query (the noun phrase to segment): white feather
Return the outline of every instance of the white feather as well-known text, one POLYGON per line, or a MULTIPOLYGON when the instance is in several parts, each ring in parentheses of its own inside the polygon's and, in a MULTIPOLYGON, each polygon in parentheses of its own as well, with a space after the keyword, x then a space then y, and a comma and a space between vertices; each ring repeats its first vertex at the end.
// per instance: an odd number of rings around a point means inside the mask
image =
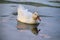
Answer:
POLYGON ((37 21, 33 20, 32 15, 33 13, 29 11, 27 10, 29 9, 25 9, 23 6, 19 5, 18 9, 16 10, 18 10, 18 14, 17 19, 22 22, 32 24, 37 23, 35 22, 37 21))

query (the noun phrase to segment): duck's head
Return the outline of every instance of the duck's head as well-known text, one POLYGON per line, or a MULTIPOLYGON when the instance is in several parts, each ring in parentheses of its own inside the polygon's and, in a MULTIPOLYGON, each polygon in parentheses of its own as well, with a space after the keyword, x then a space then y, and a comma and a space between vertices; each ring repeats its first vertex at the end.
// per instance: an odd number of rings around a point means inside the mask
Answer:
POLYGON ((34 12, 32 16, 33 19, 36 20, 37 20, 37 19, 41 21, 41 20, 38 13, 36 12, 34 12))

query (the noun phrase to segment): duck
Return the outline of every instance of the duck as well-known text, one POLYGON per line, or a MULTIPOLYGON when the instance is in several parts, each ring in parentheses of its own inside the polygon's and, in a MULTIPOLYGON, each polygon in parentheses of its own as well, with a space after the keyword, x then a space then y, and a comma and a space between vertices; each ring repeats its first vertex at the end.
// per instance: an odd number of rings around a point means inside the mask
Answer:
POLYGON ((18 15, 17 16, 17 20, 20 22, 30 24, 35 24, 39 23, 40 20, 41 22, 41 17, 40 19, 38 12, 31 13, 33 12, 27 11, 29 10, 23 7, 25 6, 20 5, 17 10, 18 15))

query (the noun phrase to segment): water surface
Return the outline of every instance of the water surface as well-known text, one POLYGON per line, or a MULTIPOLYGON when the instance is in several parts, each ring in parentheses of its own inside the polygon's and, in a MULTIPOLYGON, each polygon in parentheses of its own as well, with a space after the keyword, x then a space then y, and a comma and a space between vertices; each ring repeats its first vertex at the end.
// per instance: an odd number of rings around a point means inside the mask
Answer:
MULTIPOLYGON (((8 0, 8 1, 3 1, 0 3, 0 38, 1 40, 60 40, 60 7, 59 7, 60 5, 59 5, 60 3, 54 3, 54 2, 51 3, 51 2, 49 2, 50 0, 38 0, 38 1, 37 0, 27 0, 25 1, 26 3, 24 4, 24 2, 23 1, 25 0, 22 1, 23 3, 19 3, 19 0, 17 1, 16 0, 10 0, 10 1, 8 0), (43 15, 41 16, 41 19, 42 20, 39 25, 28 25, 28 24, 20 23, 16 20, 17 19, 17 15, 14 15, 17 12, 18 5, 23 5, 25 8, 29 9, 29 11, 34 12, 37 11, 40 15, 43 15), (30 2, 30 4, 27 4, 28 2, 30 2), (37 5, 37 3, 41 3, 37 5), (31 4, 31 2, 34 2, 31 4), (36 2, 38 2, 36 3, 36 2), (9 1, 9 2, 8 1, 9 1), (52 16, 52 17, 51 17, 52 16), (40 31, 39 31, 40 30, 40 31)), ((53 0, 54 1, 54 0, 53 0)), ((21 1, 20 1, 21 2, 21 1)))

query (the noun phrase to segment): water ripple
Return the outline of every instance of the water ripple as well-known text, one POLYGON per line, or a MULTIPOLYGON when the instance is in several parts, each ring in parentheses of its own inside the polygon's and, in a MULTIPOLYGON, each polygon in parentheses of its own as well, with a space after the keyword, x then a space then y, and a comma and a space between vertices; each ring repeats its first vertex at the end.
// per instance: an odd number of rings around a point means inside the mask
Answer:
POLYGON ((0 1, 0 3, 10 3, 19 4, 30 5, 39 7, 43 6, 44 7, 49 7, 60 8, 60 6, 54 6, 46 4, 34 2, 21 2, 9 1, 0 1))

